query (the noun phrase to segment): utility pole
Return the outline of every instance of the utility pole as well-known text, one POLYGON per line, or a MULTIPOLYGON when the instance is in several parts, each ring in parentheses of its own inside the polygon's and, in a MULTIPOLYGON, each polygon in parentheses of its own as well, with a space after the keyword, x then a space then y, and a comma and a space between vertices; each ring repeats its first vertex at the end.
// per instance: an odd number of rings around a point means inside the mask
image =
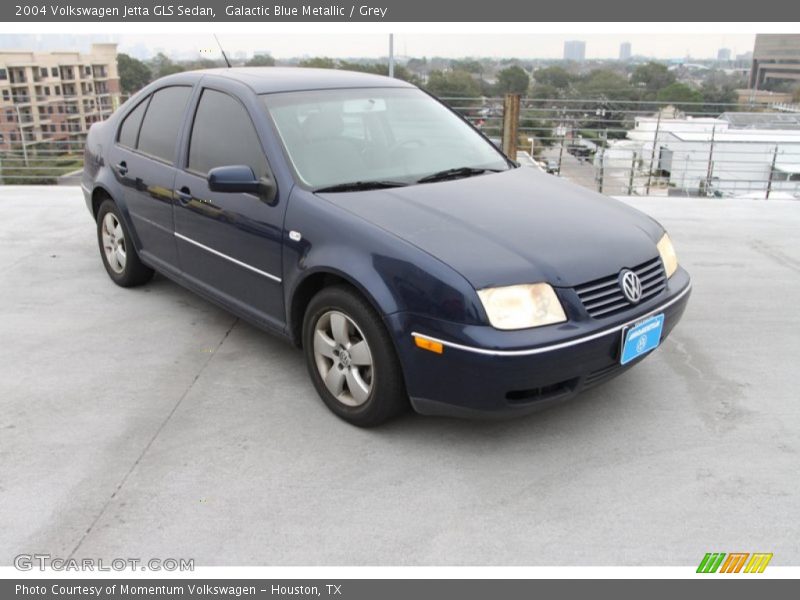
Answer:
POLYGON ((716 128, 715 124, 712 128, 712 133, 710 143, 708 163, 707 170, 706 182, 705 187, 706 195, 709 195, 712 177, 713 177, 713 157, 715 138, 715 132, 716 128))
POLYGON ((517 161, 517 143, 521 94, 506 94, 504 100, 503 123, 503 151, 508 158, 513 161, 517 161))
POLYGON ((391 32, 389 35, 389 58, 388 73, 389 77, 394 77, 394 44, 393 35, 391 32))
POLYGON ((773 179, 776 163, 778 151, 778 147, 776 144, 773 154, 770 171, 769 173, 767 187, 766 191, 765 200, 768 200, 771 192, 773 179))
POLYGON ((633 194, 634 174, 635 170, 636 162, 637 157, 636 152, 633 152, 631 167, 629 176, 628 189, 628 196, 634 195, 633 194))
POLYGON ((656 146, 658 143, 658 139, 660 127, 661 115, 661 110, 659 110, 658 114, 656 127, 654 135, 653 143, 649 167, 648 176, 646 187, 646 195, 649 195, 651 186, 656 146))

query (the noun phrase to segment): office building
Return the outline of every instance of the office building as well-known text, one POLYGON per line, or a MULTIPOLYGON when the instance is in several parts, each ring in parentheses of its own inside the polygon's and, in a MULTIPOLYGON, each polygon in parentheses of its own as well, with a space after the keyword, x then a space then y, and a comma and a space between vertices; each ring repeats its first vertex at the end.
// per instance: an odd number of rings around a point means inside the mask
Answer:
POLYGON ((619 55, 619 60, 623 61, 627 61, 631 59, 632 53, 632 48, 630 42, 624 42, 620 44, 619 55))
POLYGON ((774 84, 784 82, 800 84, 800 34, 757 34, 753 54, 749 87, 753 89, 770 89, 774 84))
POLYGON ((565 41, 564 46, 564 59, 582 63, 585 59, 585 50, 586 46, 584 41, 576 40, 571 40, 569 41, 565 41))

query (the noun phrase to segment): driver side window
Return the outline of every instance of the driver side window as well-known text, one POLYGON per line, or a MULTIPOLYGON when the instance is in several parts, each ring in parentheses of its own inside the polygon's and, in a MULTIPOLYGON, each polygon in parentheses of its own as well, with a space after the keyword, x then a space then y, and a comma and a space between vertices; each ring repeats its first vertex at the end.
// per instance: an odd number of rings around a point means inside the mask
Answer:
POLYGON ((190 171, 204 175, 213 168, 232 165, 247 165, 252 169, 257 178, 264 177, 268 172, 267 162, 253 124, 244 106, 237 100, 225 93, 206 88, 202 93, 195 115, 191 134, 187 167, 190 171))

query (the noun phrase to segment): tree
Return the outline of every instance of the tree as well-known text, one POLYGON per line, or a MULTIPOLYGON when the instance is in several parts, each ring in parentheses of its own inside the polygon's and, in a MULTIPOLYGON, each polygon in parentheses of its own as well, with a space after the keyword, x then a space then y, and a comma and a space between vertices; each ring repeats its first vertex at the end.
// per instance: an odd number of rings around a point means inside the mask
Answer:
POLYGON ((696 111, 699 107, 693 104, 703 102, 703 96, 699 91, 692 88, 685 84, 676 82, 660 90, 657 95, 657 100, 661 102, 668 102, 683 110, 696 111))
POLYGON ((576 85, 576 92, 579 98, 588 99, 601 99, 622 100, 631 99, 634 93, 634 91, 627 79, 627 78, 614 71, 606 69, 598 69, 592 71, 578 83, 576 85))
POLYGON ((176 73, 182 72, 186 69, 181 65, 174 62, 167 56, 163 53, 159 52, 152 60, 152 70, 156 78, 164 77, 164 76, 176 73))
POLYGON ((450 62, 451 69, 455 71, 464 71, 473 74, 482 74, 483 70, 483 65, 479 61, 471 59, 465 59, 461 60, 455 59, 450 62))
MULTIPOLYGON (((344 61, 339 61, 338 69, 375 74, 379 75, 388 76, 389 72, 388 64, 384 63, 374 63, 368 64, 344 61)), ((419 78, 404 66, 396 64, 394 68, 394 77, 415 84, 419 84, 419 78)))
POLYGON ((275 59, 271 55, 267 54, 258 54, 246 61, 245 66, 251 67, 264 66, 270 67, 271 66, 275 66, 275 59))
POLYGON ((136 92, 152 80, 152 73, 145 63, 124 53, 117 54, 117 64, 121 89, 124 93, 129 94, 136 92))
POLYGON ((337 65, 334 59, 326 57, 316 57, 302 60, 298 64, 298 66, 308 68, 336 69, 337 65))
POLYGON ((546 85, 561 90, 565 90, 575 81, 575 77, 565 69, 559 66, 553 66, 545 68, 539 69, 534 73, 534 78, 536 85, 546 85))
POLYGON ((451 71, 447 72, 439 71, 432 71, 429 75, 428 81, 425 87, 430 92, 438 97, 463 98, 476 97, 480 95, 480 86, 469 73, 462 71, 451 71))
POLYGON ((675 75, 670 71, 666 65, 652 61, 637 67, 634 71, 631 77, 631 83, 644 86, 649 92, 656 92, 672 84, 676 81, 675 75))
POLYGON ((497 90, 501 93, 511 93, 524 94, 528 89, 530 79, 526 71, 520 67, 515 65, 504 69, 499 72, 497 78, 497 90))

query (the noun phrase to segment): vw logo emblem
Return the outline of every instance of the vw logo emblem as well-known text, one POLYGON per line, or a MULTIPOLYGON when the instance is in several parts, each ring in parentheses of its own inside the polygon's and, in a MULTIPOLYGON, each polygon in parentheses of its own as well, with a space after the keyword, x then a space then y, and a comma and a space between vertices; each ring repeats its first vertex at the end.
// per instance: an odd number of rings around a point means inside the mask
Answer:
POLYGON ((639 277, 632 270, 624 269, 620 275, 620 286, 625 297, 631 304, 635 304, 640 301, 642 294, 642 286, 639 277))

